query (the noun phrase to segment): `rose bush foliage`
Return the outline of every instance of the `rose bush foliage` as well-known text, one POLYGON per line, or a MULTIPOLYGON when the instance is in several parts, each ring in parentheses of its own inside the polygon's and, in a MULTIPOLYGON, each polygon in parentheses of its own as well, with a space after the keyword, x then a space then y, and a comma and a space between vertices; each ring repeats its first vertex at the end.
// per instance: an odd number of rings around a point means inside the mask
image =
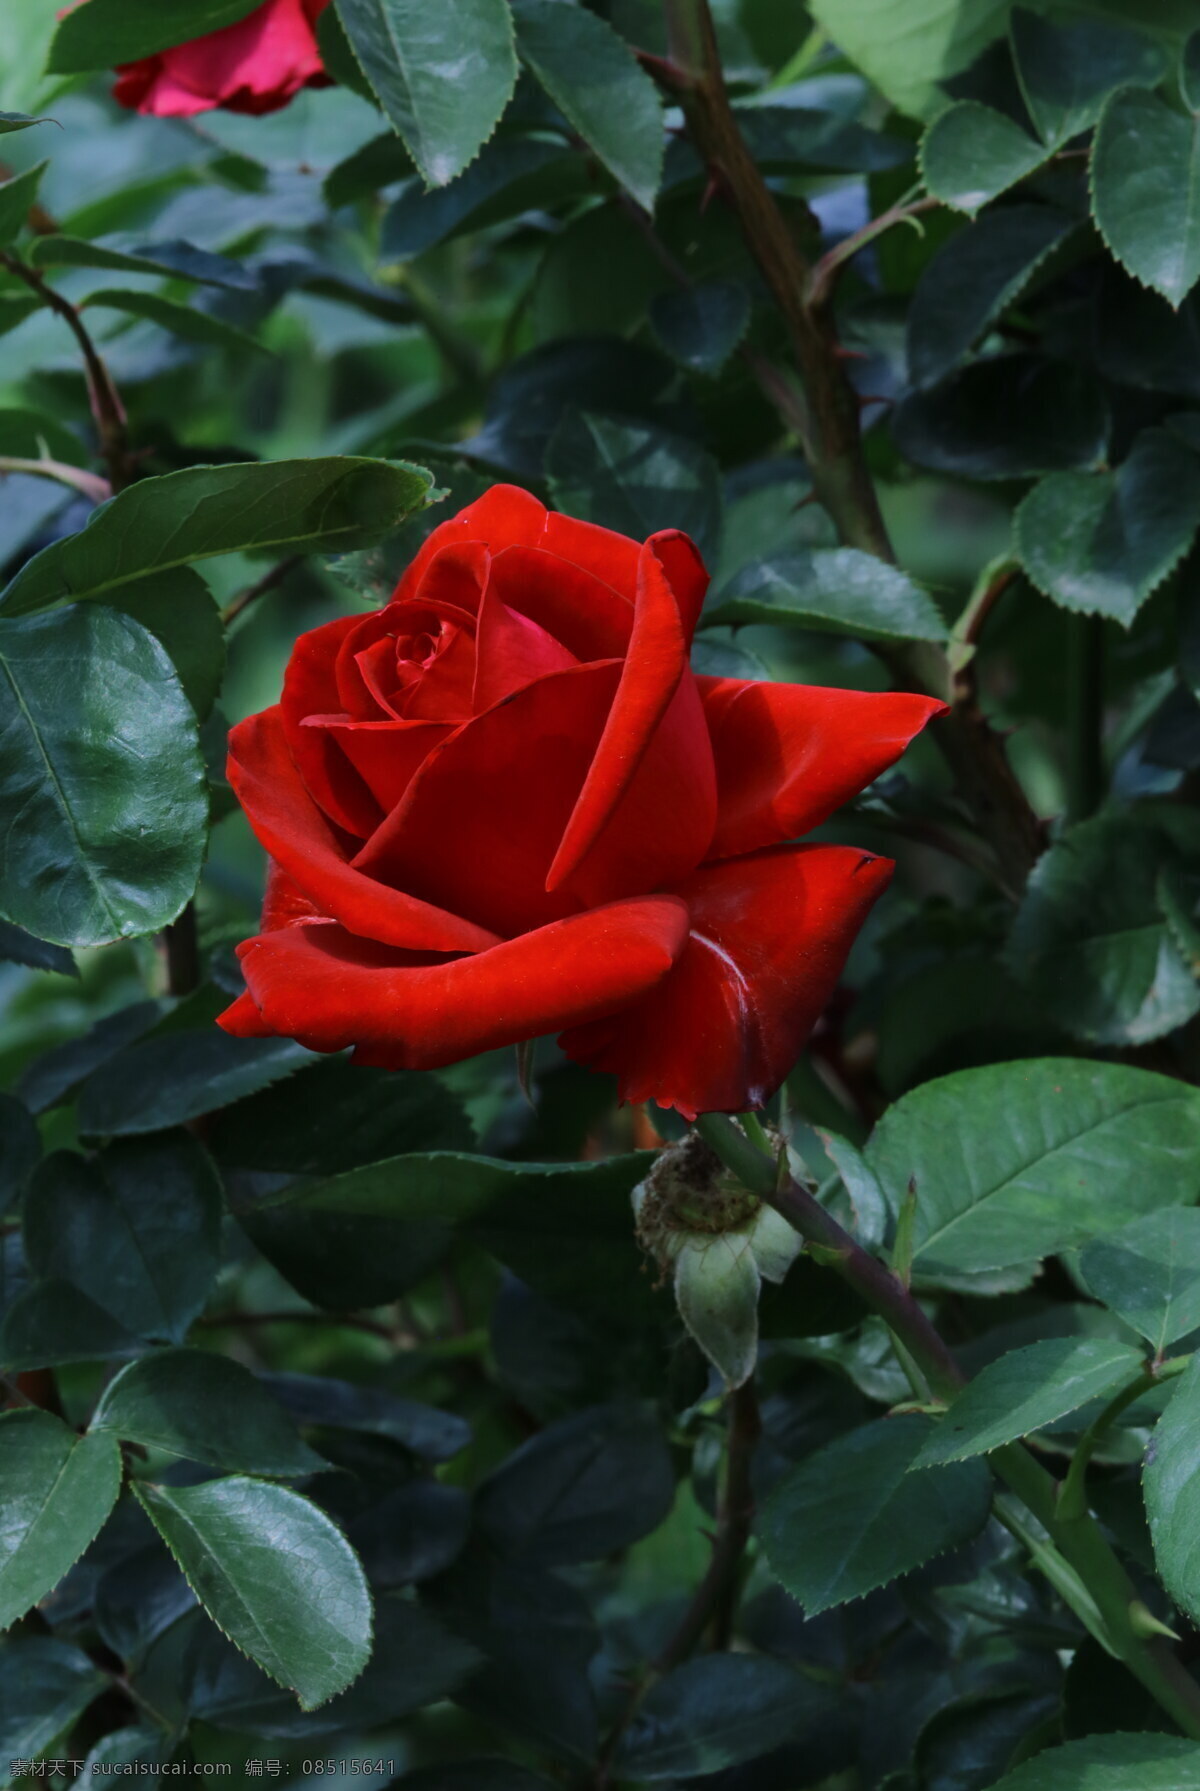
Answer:
POLYGON ((1200 830, 1200 441, 1197 356, 1200 33, 1183 3, 925 8, 878 0, 325 0, 89 0, 7 9, 0 64, 0 1778, 181 1774, 445 1791, 1167 1791, 1200 1791, 1200 830))

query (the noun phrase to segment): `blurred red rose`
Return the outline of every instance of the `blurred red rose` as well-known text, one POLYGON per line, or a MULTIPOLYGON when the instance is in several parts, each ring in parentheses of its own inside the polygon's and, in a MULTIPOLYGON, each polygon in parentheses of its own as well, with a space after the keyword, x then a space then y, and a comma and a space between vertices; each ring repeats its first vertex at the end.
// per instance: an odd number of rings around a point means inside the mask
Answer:
POLYGON ((236 23, 118 68, 113 93, 119 104, 146 115, 188 117, 218 107, 241 113, 262 114, 284 107, 303 86, 328 84, 317 45, 314 22, 330 0, 269 0, 236 23))
POLYGON ((832 991, 857 931, 891 876, 892 862, 846 846, 792 844, 891 764, 941 704, 928 698, 694 676, 687 658, 708 575, 687 536, 666 530, 644 543, 547 511, 527 492, 500 485, 432 534, 381 611, 332 621, 297 640, 279 705, 240 723, 230 737, 229 779, 272 862, 260 935, 239 948, 248 989, 220 1019, 234 1035, 291 1035, 319 1052, 354 1046, 357 1063, 428 1068, 553 1031, 572 1059, 618 1076, 624 1100, 653 1099, 686 1115, 761 1105, 787 1075, 832 991))

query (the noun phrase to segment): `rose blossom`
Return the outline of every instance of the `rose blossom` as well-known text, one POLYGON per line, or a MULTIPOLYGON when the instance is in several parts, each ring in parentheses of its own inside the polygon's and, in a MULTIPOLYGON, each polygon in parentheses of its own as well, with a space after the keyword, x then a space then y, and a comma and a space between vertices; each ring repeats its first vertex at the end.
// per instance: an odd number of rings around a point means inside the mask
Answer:
POLYGON ((328 83, 313 30, 317 18, 329 0, 265 0, 264 4, 235 23, 118 68, 113 93, 120 105, 147 115, 188 117, 218 107, 241 113, 262 114, 284 107, 303 86, 328 83))
POLYGON ((943 705, 933 699, 693 675, 687 654, 708 579, 696 548, 682 532, 662 531, 644 543, 550 512, 523 490, 500 485, 430 535, 383 609, 328 622, 296 641, 279 705, 239 723, 230 736, 229 778, 271 862, 261 933, 238 948, 248 989, 220 1018, 232 1034, 292 1036, 319 1052, 353 1047, 356 1063, 426 1069, 553 1031, 573 1060, 618 1075, 622 1099, 677 1107, 684 1115, 762 1105, 790 1070, 833 989, 855 935, 894 870, 891 861, 852 847, 791 843, 878 776, 943 705))

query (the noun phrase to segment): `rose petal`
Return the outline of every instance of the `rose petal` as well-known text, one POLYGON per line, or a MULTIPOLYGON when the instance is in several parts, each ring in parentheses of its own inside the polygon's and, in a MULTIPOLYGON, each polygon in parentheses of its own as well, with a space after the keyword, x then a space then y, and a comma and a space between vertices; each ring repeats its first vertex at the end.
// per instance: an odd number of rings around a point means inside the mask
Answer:
POLYGON ((876 693, 701 676, 698 680, 713 744, 718 781, 718 820, 709 857, 724 858, 794 838, 817 826, 896 761, 929 719, 946 711, 946 705, 934 698, 900 693, 876 693))
POLYGON ((495 584, 491 584, 481 604, 475 648, 474 713, 479 713, 543 676, 571 668, 579 663, 575 655, 535 620, 504 603, 495 584))
POLYGON ((268 0, 241 20, 167 49, 144 61, 157 66, 149 82, 137 93, 137 71, 145 65, 137 63, 122 67, 114 92, 118 102, 155 116, 187 116, 218 106, 258 114, 286 104, 303 85, 324 75, 311 20, 319 10, 301 0, 268 0))
POLYGON ((649 889, 672 886, 707 858, 716 818, 716 778, 711 745, 700 699, 690 668, 685 668, 680 684, 629 785, 565 887, 587 906, 649 889))
POLYGON ((891 877, 893 862, 846 846, 785 847, 702 868, 676 888, 691 913, 689 941, 672 972, 648 997, 612 1017, 565 1033, 558 1042, 573 1060, 619 1075, 621 1099, 635 1103, 651 1099, 690 1118, 703 1111, 740 1111, 763 1105, 788 1074, 829 998, 862 922, 891 877))
POLYGON ((156 55, 131 64, 118 66, 112 92, 118 104, 146 115, 166 118, 195 116, 214 107, 218 102, 207 94, 195 92, 163 67, 163 56, 156 55))
POLYGON ((446 523, 426 542, 389 601, 385 613, 392 611, 399 603, 444 604, 472 616, 476 614, 488 580, 491 552, 485 538, 449 539, 430 552, 438 536, 455 525, 446 523), (409 587, 410 573, 420 561, 421 578, 409 587))
POLYGON ((519 543, 528 544, 538 541, 547 515, 545 509, 531 494, 511 485, 499 484, 492 487, 476 501, 436 528, 423 544, 405 571, 393 594, 392 602, 413 599, 421 590, 425 574, 430 562, 450 544, 483 543, 495 557, 503 548, 519 543))
POLYGON ((468 720, 474 712, 473 699, 476 665, 476 647, 474 632, 450 624, 442 632, 434 658, 408 685, 402 711, 406 719, 459 723, 468 720))
POLYGON ((665 530, 652 535, 646 544, 658 560, 675 597, 683 624, 686 642, 690 646, 709 583, 709 575, 696 545, 686 534, 678 530, 665 530))
POLYGON ((568 649, 580 662, 623 656, 629 646, 634 620, 633 603, 587 570, 543 548, 518 546, 505 549, 493 556, 489 588, 512 609, 534 621, 568 649))
POLYGON ((311 795, 339 827, 364 839, 378 826, 382 813, 362 779, 330 739, 304 725, 309 716, 340 712, 343 708, 334 671, 340 649, 363 628, 364 617, 339 617, 298 637, 285 671, 280 710, 287 746, 311 795))
POLYGON ((453 733, 426 760, 405 797, 353 861, 359 871, 472 919, 506 937, 546 924, 580 908, 580 901, 568 892, 546 893, 546 873, 596 751, 620 676, 620 662, 607 661, 552 674, 524 688, 453 733))
POLYGON ((687 909, 669 895, 618 903, 567 918, 476 955, 432 963, 371 945, 329 922, 295 926, 249 941, 239 949, 255 1013, 248 1012, 244 996, 220 1017, 225 1029, 245 1035, 262 1027, 323 1052, 356 1046, 355 1061, 390 1068, 434 1068, 503 1045, 596 1018, 644 995, 668 973, 687 936, 687 909))
POLYGON ((297 922, 325 917, 320 910, 287 873, 273 860, 268 857, 266 882, 260 928, 262 932, 274 931, 297 922))
POLYGON ((639 557, 634 623, 619 687, 604 729, 603 736, 547 877, 548 892, 562 888, 578 868, 630 784, 675 693, 686 665, 687 644, 679 604, 653 540, 647 542, 639 557))
POLYGON ((322 731, 362 778, 379 807, 379 817, 387 814, 401 802, 413 777, 433 749, 453 731, 454 724, 410 719, 362 722, 333 717, 310 717, 305 729, 322 731))
POLYGON ((537 544, 589 573, 629 600, 635 598, 641 550, 640 544, 631 538, 600 526, 554 512, 547 512, 541 539, 537 544))
POLYGON ((363 937, 415 950, 438 951, 476 951, 495 943, 495 935, 468 920, 376 882, 352 866, 328 822, 308 792, 287 747, 278 706, 240 722, 230 734, 228 777, 261 845, 319 909, 363 937))
POLYGON ((404 574, 393 596, 397 599, 414 597, 421 588, 430 560, 451 542, 475 542, 484 543, 494 557, 512 546, 538 547, 551 552, 632 600, 635 591, 640 551, 638 542, 607 529, 546 510, 531 494, 515 486, 501 484, 493 487, 431 534, 404 574))
POLYGON ((381 615, 367 618, 372 627, 358 630, 346 640, 338 656, 337 679, 344 712, 349 719, 365 721, 402 718, 395 704, 403 698, 403 688, 398 682, 395 638, 389 634, 375 635, 382 622, 381 615))
POLYGON ((247 990, 237 997, 234 1002, 217 1017, 217 1023, 228 1033, 237 1037, 270 1037, 277 1036, 264 1019, 252 996, 247 990))

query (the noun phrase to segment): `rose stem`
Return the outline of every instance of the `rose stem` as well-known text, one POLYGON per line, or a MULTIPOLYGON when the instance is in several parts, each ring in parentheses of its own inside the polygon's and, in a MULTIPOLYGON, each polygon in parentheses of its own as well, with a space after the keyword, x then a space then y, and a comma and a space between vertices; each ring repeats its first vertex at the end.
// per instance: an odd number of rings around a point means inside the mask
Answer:
MULTIPOLYGON (((1091 1625, 1096 1611, 1101 1615, 1109 1646, 1187 1735, 1200 1741, 1200 1689, 1162 1636, 1145 1636, 1136 1622, 1140 1606, 1134 1586, 1087 1509, 1063 1515, 1058 1504, 1058 1484, 1020 1442, 990 1452, 989 1464, 1047 1532, 1054 1549, 1087 1589, 1086 1621, 1091 1625)), ((696 1130, 741 1182, 782 1215, 806 1240, 818 1260, 837 1271, 883 1321, 926 1378, 935 1397, 950 1402, 967 1382, 950 1350, 914 1296, 891 1269, 864 1250, 815 1197, 751 1142, 726 1114, 704 1114, 696 1122, 696 1130)), ((1057 1589, 1071 1603, 1070 1575, 1063 1575, 1057 1589)))
MULTIPOLYGON (((736 211, 744 237, 787 326, 803 389, 798 431, 819 500, 828 511, 844 543, 894 564, 895 556, 863 452, 858 397, 848 378, 833 322, 828 281, 813 282, 813 271, 744 141, 728 98, 708 0, 664 0, 670 53, 647 64, 683 110, 688 128, 715 187, 736 211)), ((955 690, 947 654, 931 643, 913 643, 888 650, 887 661, 895 679, 951 702, 951 712, 936 725, 936 738, 960 789, 1013 882, 1021 885, 1043 846, 1042 829, 995 735, 969 691, 955 690)))

